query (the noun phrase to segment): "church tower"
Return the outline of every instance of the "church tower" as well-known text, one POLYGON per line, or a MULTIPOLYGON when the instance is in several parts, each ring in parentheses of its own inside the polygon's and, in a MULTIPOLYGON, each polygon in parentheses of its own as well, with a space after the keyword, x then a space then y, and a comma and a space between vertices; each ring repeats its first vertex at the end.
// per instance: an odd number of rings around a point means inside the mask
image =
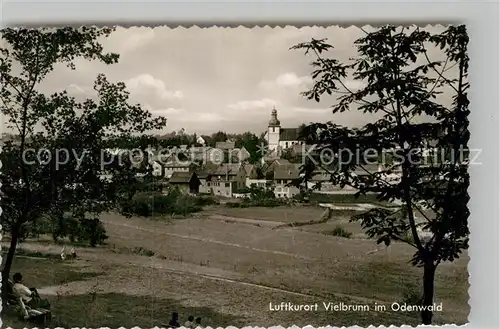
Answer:
POLYGON ((280 122, 277 117, 277 110, 273 107, 271 114, 271 118, 269 122, 268 128, 267 139, 269 152, 270 154, 279 152, 280 130, 280 122))

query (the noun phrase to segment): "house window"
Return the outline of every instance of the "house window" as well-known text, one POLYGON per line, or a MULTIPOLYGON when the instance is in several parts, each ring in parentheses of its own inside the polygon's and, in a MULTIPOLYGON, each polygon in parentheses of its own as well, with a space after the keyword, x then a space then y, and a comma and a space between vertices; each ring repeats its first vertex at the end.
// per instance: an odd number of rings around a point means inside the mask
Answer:
POLYGON ((285 142, 285 148, 288 148, 288 142, 285 142))
POLYGON ((275 132, 275 127, 272 127, 272 132, 275 132))
POLYGON ((225 187, 229 187, 231 185, 229 183, 225 183, 225 187))

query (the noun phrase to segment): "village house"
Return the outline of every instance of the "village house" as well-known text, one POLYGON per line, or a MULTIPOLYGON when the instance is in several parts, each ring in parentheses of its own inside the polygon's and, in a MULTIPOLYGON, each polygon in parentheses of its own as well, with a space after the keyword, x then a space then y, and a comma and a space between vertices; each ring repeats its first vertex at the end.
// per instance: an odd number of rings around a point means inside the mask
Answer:
POLYGON ((188 154, 193 162, 197 162, 205 164, 206 163, 213 160, 213 158, 212 154, 213 148, 207 146, 197 147, 193 146, 188 150, 188 154))
POLYGON ((247 151, 245 147, 240 147, 242 148, 235 148, 229 151, 230 155, 231 163, 242 162, 246 161, 250 156, 251 154, 247 151))
POLYGON ((258 186, 256 187, 264 188, 268 187, 271 183, 272 182, 271 180, 267 180, 264 178, 259 178, 258 176, 257 165, 251 164, 246 164, 244 165, 245 175, 245 180, 246 178, 245 185, 248 189, 249 188, 253 185, 258 186))
POLYGON ((217 165, 209 164, 203 168, 202 172, 199 174, 205 183, 201 189, 204 193, 208 193, 219 196, 232 197, 235 192, 245 187, 245 180, 246 176, 244 168, 242 164, 229 164, 228 163, 217 165))
MULTIPOLYGON (((397 168, 390 174, 383 173, 385 167, 381 164, 375 163, 370 163, 355 167, 351 174, 352 180, 377 173, 380 179, 387 182, 391 182, 399 179, 400 175, 397 168)), ((334 167, 330 171, 321 169, 313 172, 311 178, 307 182, 307 188, 313 188, 314 186, 317 191, 325 192, 332 191, 339 191, 342 189, 330 181, 331 173, 336 172, 334 167)), ((342 188, 345 191, 354 191, 355 189, 351 185, 347 185, 342 188)))
POLYGON ((269 160, 265 161, 262 165, 262 170, 265 177, 272 177, 273 173, 278 167, 285 168, 290 168, 294 170, 300 170, 300 164, 292 163, 285 159, 272 159, 274 160, 269 160))
POLYGON ((197 136, 196 143, 201 145, 204 146, 206 145, 206 143, 205 139, 201 136, 197 136))
POLYGON ((274 182, 273 180, 274 188, 274 193, 277 198, 292 198, 296 195, 300 193, 300 188, 291 184, 297 184, 300 179, 300 171, 296 168, 288 166, 280 166, 274 170, 274 182))
POLYGON ((165 176, 164 172, 164 168, 162 164, 160 162, 156 161, 152 161, 151 166, 152 164, 152 175, 156 177, 163 177, 165 176))
POLYGON ((189 173, 192 165, 192 161, 184 161, 172 160, 163 164, 163 176, 167 178, 171 178, 172 174, 177 172, 184 173, 189 173))
POLYGON ((260 188, 267 188, 271 186, 272 184, 272 180, 268 180, 264 178, 262 179, 251 179, 247 178, 246 181, 246 187, 249 188, 253 186, 260 188))
POLYGON ((182 193, 189 194, 195 194, 199 193, 199 188, 201 183, 197 176, 195 172, 173 172, 168 182, 169 186, 179 189, 182 193))
POLYGON ((331 182, 331 174, 327 172, 322 170, 318 170, 318 171, 313 172, 310 179, 308 179, 307 184, 307 188, 309 189, 313 188, 318 191, 326 191, 331 190, 335 187, 334 186, 331 182))
POLYGON ((211 190, 207 183, 208 173, 204 170, 197 170, 199 171, 195 171, 200 181, 199 193, 204 194, 211 194, 211 190))

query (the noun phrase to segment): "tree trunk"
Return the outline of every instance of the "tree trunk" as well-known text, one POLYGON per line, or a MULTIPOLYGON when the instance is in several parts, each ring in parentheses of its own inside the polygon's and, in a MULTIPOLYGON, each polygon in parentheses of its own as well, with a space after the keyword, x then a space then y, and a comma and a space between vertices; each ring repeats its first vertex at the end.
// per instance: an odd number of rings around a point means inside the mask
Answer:
POLYGON ((432 323, 433 311, 430 309, 433 305, 435 272, 437 267, 431 262, 424 265, 423 284, 423 296, 422 305, 426 307, 426 309, 422 310, 421 315, 422 320, 422 324, 427 325, 431 325, 432 323))
POLYGON ((1 299, 5 302, 7 301, 5 293, 8 286, 6 283, 8 282, 13 261, 17 245, 19 238, 19 232, 14 227, 11 232, 11 241, 10 245, 5 261, 4 267, 2 271, 2 282, 5 284, 2 284, 2 295, 5 297, 1 299))

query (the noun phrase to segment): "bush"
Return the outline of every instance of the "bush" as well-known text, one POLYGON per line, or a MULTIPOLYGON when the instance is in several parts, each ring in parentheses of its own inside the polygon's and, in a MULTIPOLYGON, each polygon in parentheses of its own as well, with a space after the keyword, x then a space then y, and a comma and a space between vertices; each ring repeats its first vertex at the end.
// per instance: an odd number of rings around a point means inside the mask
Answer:
POLYGON ((202 205, 201 207, 198 203, 197 198, 189 196, 182 196, 177 199, 171 212, 172 215, 183 215, 183 216, 187 215, 191 213, 197 212, 202 210, 202 205))
POLYGON ((126 215, 134 215, 144 217, 149 217, 169 214, 170 215, 182 215, 184 216, 196 212, 201 211, 203 206, 214 204, 218 202, 213 197, 207 196, 195 196, 185 195, 175 189, 171 189, 167 194, 149 193, 144 193, 136 195, 133 199, 121 206, 121 212, 126 215))
POLYGON ((403 293, 403 300, 402 302, 407 304, 410 305, 422 305, 423 300, 422 299, 422 295, 420 291, 414 287, 409 285, 407 285, 403 293))
POLYGON ((248 204, 241 202, 228 202, 227 204, 226 202, 226 207, 231 208, 244 208, 248 207, 248 204))
POLYGON ((251 188, 245 187, 246 188, 237 189, 235 192, 235 193, 240 194, 252 193, 251 192, 251 188))
POLYGON ((202 196, 196 197, 197 203, 200 206, 206 206, 211 205, 218 204, 218 202, 214 197, 207 195, 209 196, 202 196))
POLYGON ((331 231, 327 233, 330 235, 337 236, 347 238, 349 238, 353 235, 351 234, 353 233, 349 232, 342 227, 341 226, 337 226, 331 231))
POLYGON ((281 206, 286 203, 282 200, 278 199, 266 199, 261 199, 255 200, 249 199, 245 199, 241 202, 230 202, 226 203, 226 207, 231 208, 239 208, 260 207, 276 207, 281 206))
POLYGON ((52 228, 51 232, 54 241, 57 242, 59 238, 63 238, 68 237, 71 243, 88 243, 93 247, 103 243, 108 237, 101 221, 97 218, 89 218, 85 216, 68 213, 62 214, 52 217, 52 228))
POLYGON ((154 252, 151 250, 140 247, 136 247, 132 249, 132 252, 139 255, 150 257, 155 256, 155 252, 154 252))

